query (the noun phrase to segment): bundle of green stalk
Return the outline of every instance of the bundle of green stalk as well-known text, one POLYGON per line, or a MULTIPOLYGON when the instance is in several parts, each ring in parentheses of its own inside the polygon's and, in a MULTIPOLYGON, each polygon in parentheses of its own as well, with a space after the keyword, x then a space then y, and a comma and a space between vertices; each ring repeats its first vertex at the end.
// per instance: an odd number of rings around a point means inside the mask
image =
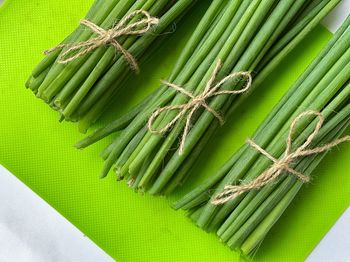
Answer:
POLYGON ((189 210, 190 215, 197 225, 207 231, 215 231, 222 241, 227 244, 230 248, 241 251, 244 255, 250 255, 254 253, 266 235, 298 193, 303 184, 310 179, 310 175, 330 149, 343 142, 349 141, 349 136, 338 140, 350 123, 350 16, 328 44, 262 123, 251 140, 237 151, 218 171, 205 182, 174 204, 175 209, 189 210), (292 136, 291 148, 288 149, 287 137, 292 136), (262 173, 265 177, 268 171, 271 176, 266 180, 262 179, 262 173), (321 128, 315 126, 320 124, 322 118, 326 119, 321 128), (301 113, 306 111, 305 116, 297 118, 301 113))
POLYGON ((218 0, 213 2, 192 36, 179 59, 167 83, 161 86, 130 112, 104 128, 98 130, 89 137, 77 144, 77 148, 84 148, 115 132, 119 132, 114 142, 101 155, 106 161, 100 177, 105 177, 113 166, 119 179, 128 179, 128 184, 136 190, 147 191, 151 194, 167 194, 183 183, 195 161, 219 125, 218 118, 229 115, 228 111, 233 109, 241 96, 232 94, 232 92, 239 93, 247 89, 250 74, 254 79, 250 90, 259 86, 259 84, 280 62, 319 22, 331 10, 336 6, 339 0, 316 1, 298 0, 270 0, 222 1, 218 0), (220 89, 211 88, 218 82, 220 89), (218 61, 222 61, 222 65, 218 67, 218 61))
POLYGON ((34 70, 26 85, 40 98, 47 102, 51 107, 60 112, 62 120, 76 121, 81 120, 80 129, 83 133, 101 114, 118 89, 122 87, 128 76, 138 72, 138 62, 145 60, 149 56, 166 33, 170 31, 173 23, 183 17, 196 1, 188 0, 96 0, 81 25, 58 46, 50 50, 45 58, 34 70))

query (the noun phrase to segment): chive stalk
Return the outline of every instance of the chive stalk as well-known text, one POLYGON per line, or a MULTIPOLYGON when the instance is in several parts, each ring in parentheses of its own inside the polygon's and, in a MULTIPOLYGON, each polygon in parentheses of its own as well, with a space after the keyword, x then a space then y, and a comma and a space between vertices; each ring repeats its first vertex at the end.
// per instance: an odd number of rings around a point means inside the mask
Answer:
MULTIPOLYGON (((84 121, 84 128, 79 129, 85 131, 98 118, 120 88, 124 86, 127 79, 133 72, 123 56, 112 47, 108 46, 99 47, 94 51, 66 64, 57 63, 58 59, 70 46, 66 46, 47 55, 33 71, 26 84, 29 89, 33 90, 37 97, 43 100, 60 113, 61 120, 72 121, 79 121, 89 115, 89 121, 84 121), (103 95, 108 93, 108 97, 103 95)), ((159 37, 175 22, 179 21, 192 7, 196 1, 184 0, 175 1, 167 0, 127 0, 123 1, 111 0, 106 1, 96 0, 89 11, 85 18, 97 25, 107 30, 124 17, 136 10, 144 10, 154 17, 159 18, 159 24, 151 28, 150 32, 139 36, 123 36, 117 39, 118 43, 124 48, 138 61, 142 61, 157 42, 165 37, 159 37)), ((93 32, 80 26, 61 43, 65 45, 83 42, 95 37, 93 32)), ((136 22, 141 16, 136 16, 129 23, 136 22)))
MULTIPOLYGON (((258 87, 260 83, 281 61, 291 50, 295 48, 318 23, 325 16, 338 4, 340 0, 324 0, 318 1, 300 0, 296 1, 258 0, 246 1, 214 1, 194 33, 168 80, 184 88, 195 95, 201 94, 212 73, 216 62, 221 59, 224 63, 217 79, 223 78, 231 72, 250 71, 254 77, 252 90, 258 87)), ((209 140, 219 126, 217 121, 211 113, 201 108, 195 114, 191 123, 192 127, 186 139, 184 154, 179 155, 178 144, 181 138, 186 119, 184 117, 173 126, 172 130, 163 135, 154 135, 147 131, 136 145, 133 140, 145 127, 149 118, 156 109, 167 106, 187 103, 190 99, 162 84, 153 94, 128 114, 93 134, 86 139, 77 144, 77 148, 84 148, 113 133, 118 132, 118 136, 105 152, 106 161, 100 177, 105 177, 111 169, 118 170, 118 176, 127 178, 133 182, 133 188, 148 192, 153 195, 170 193, 183 183, 188 176, 191 168, 209 140), (148 164, 145 169, 145 160, 148 164), (123 161, 118 160, 122 157, 123 161)), ((249 95, 235 96, 224 95, 211 98, 207 105, 227 117, 232 115, 241 102, 249 95)), ((154 123, 154 128, 162 128, 173 119, 177 112, 168 112, 160 115, 154 123)), ((181 203, 187 206, 208 200, 205 196, 205 186, 197 192, 200 202, 196 196, 187 198, 181 203)), ((222 89, 231 91, 240 89, 244 83, 236 80, 224 85, 222 89)), ((227 167, 206 185, 216 184, 227 174, 227 167)), ((252 152, 251 163, 258 157, 258 153, 252 152)), ((203 220, 203 226, 213 219, 209 218, 203 220)), ((241 154, 245 154, 245 150, 241 149, 241 154)), ((237 159, 233 158, 232 165, 237 159)))
MULTIPOLYGON (((271 166, 271 161, 248 145, 243 145, 220 170, 201 185, 173 204, 174 208, 187 210, 196 212, 195 224, 207 231, 213 231, 232 249, 241 251, 246 256, 252 255, 271 228, 275 224, 304 184, 292 175, 286 172, 273 183, 260 189, 248 192, 222 205, 214 205, 210 201, 228 185, 243 183, 254 179, 271 166)), ((281 157, 286 147, 286 140, 292 120, 302 112, 308 110, 315 110, 322 113, 326 121, 313 142, 313 147, 321 146, 337 139, 344 133, 350 123, 350 16, 344 23, 331 40, 284 96, 267 117, 254 134, 253 140, 277 159, 281 157)), ((293 163, 292 168, 310 176, 326 153, 301 157, 293 163)), ((293 147, 303 144, 308 136, 313 132, 317 119, 310 117, 299 122, 293 140, 293 147)))

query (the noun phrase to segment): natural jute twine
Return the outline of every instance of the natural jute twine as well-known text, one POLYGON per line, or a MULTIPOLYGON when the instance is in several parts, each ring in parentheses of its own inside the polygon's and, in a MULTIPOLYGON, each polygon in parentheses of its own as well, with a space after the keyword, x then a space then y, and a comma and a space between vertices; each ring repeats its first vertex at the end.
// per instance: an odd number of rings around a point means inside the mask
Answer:
POLYGON ((157 25, 159 23, 159 19, 153 17, 147 12, 143 10, 136 10, 123 18, 112 28, 107 30, 102 28, 90 21, 85 19, 80 22, 80 24, 88 28, 98 36, 83 42, 76 43, 62 44, 55 47, 44 52, 46 55, 59 49, 68 48, 59 57, 57 62, 61 64, 66 64, 88 54, 101 46, 112 45, 115 49, 121 53, 133 69, 138 73, 139 69, 136 59, 117 41, 118 37, 129 35, 142 35, 149 31, 153 25, 157 25), (130 23, 132 19, 139 15, 145 16, 144 18, 132 23, 130 23))
POLYGON ((279 160, 275 158, 258 145, 253 140, 248 140, 247 143, 262 154, 271 160, 274 164, 254 180, 246 184, 238 185, 229 185, 225 186, 224 191, 216 196, 211 202, 212 204, 217 205, 224 204, 249 191, 259 189, 264 186, 273 182, 285 172, 295 175, 298 179, 304 183, 308 183, 311 179, 309 177, 291 168, 290 166, 297 158, 325 152, 338 145, 347 141, 350 141, 350 136, 346 136, 319 147, 312 148, 308 148, 318 134, 324 122, 324 118, 321 113, 314 111, 307 111, 300 114, 293 122, 290 129, 287 141, 287 146, 283 156, 279 160), (312 134, 307 138, 306 142, 299 147, 293 152, 292 149, 292 138, 295 132, 295 129, 298 123, 301 119, 310 115, 317 116, 319 120, 312 134))
POLYGON ((189 92, 183 87, 177 85, 163 80, 162 83, 191 98, 188 103, 179 105, 172 105, 157 109, 151 116, 148 122, 148 128, 152 134, 163 134, 169 131, 178 120, 187 114, 186 124, 183 133, 179 150, 180 155, 183 154, 186 140, 189 132, 193 115, 200 107, 204 107, 207 111, 211 113, 219 120, 220 124, 224 124, 224 120, 222 116, 207 104, 207 100, 212 97, 227 94, 231 95, 244 93, 252 86, 252 75, 248 72, 236 72, 229 75, 222 79, 221 81, 214 85, 214 83, 221 68, 222 64, 221 60, 219 60, 215 67, 215 68, 211 77, 207 83, 203 92, 197 96, 189 92), (160 114, 166 111, 172 111, 175 110, 179 110, 179 113, 164 127, 158 130, 153 128, 153 124, 154 122, 160 114), (247 83, 243 89, 230 91, 228 90, 218 91, 219 88, 228 81, 238 77, 243 77, 247 79, 247 83))

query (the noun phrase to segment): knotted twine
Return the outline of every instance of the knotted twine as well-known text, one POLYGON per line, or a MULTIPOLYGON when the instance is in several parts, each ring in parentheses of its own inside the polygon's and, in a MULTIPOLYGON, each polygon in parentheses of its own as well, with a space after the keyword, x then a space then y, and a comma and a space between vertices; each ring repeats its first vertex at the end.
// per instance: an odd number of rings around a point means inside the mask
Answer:
POLYGON ((222 126, 225 122, 222 116, 215 110, 207 104, 207 100, 212 97, 227 94, 231 95, 244 93, 252 86, 252 75, 248 72, 235 72, 225 77, 214 86, 214 83, 222 66, 221 60, 219 60, 216 65, 214 70, 202 93, 196 96, 188 91, 183 87, 177 85, 163 80, 162 83, 189 97, 190 101, 187 103, 179 105, 172 105, 157 109, 151 116, 148 122, 148 128, 151 133, 156 134, 163 134, 169 131, 176 122, 188 113, 179 149, 179 154, 182 155, 184 151, 186 139, 190 130, 191 122, 194 114, 200 107, 204 107, 209 112, 213 114, 216 117, 222 126), (153 123, 161 113, 168 111, 172 111, 174 110, 180 110, 178 114, 164 127, 158 130, 153 128, 153 123), (243 89, 230 91, 229 90, 217 91, 221 86, 230 80, 238 77, 242 77, 247 79, 247 83, 243 89))
POLYGON ((123 55, 133 70, 139 73, 139 68, 136 59, 118 42, 116 38, 129 35, 142 35, 149 31, 153 25, 157 25, 159 23, 159 19, 153 17, 147 12, 143 10, 136 10, 123 18, 112 28, 107 30, 102 28, 88 20, 81 20, 80 24, 88 28, 98 36, 83 42, 64 44, 59 45, 44 52, 47 55, 59 49, 69 48, 60 55, 57 62, 61 64, 66 64, 88 54, 101 46, 111 45, 123 55), (130 23, 132 19, 139 15, 143 15, 145 17, 135 22, 130 23))
POLYGON ((224 204, 249 191, 259 189, 266 185, 274 182, 278 177, 282 175, 284 171, 296 176, 301 181, 304 183, 308 183, 311 179, 309 177, 301 173, 290 167, 290 166, 297 158, 325 152, 338 145, 347 141, 350 141, 350 136, 346 136, 319 147, 312 148, 308 148, 319 133, 322 126, 325 120, 321 113, 314 111, 307 111, 302 113, 292 122, 287 140, 287 144, 286 149, 283 155, 280 159, 277 159, 270 154, 258 145, 253 140, 248 140, 247 143, 256 150, 271 160, 274 164, 254 180, 246 184, 238 185, 231 185, 225 186, 224 191, 216 196, 211 202, 212 204, 217 205, 224 204), (295 132, 296 127, 299 121, 310 115, 317 116, 319 119, 314 130, 304 143, 293 152, 292 149, 292 138, 295 132))

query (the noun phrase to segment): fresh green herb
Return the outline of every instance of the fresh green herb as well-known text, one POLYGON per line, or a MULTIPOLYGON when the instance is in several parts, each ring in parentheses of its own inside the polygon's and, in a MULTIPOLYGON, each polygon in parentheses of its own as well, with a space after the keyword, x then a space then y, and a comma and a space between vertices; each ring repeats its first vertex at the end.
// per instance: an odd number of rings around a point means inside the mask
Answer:
MULTIPOLYGON (((271 166, 271 161, 248 144, 241 147, 212 177, 174 204, 174 208, 187 210, 191 211, 193 219, 198 226, 208 231, 215 231, 222 241, 227 244, 230 248, 241 251, 244 255, 252 255, 271 228, 275 224, 301 188, 303 183, 290 173, 285 172, 272 183, 259 189, 248 192, 222 205, 214 205, 212 202, 219 193, 223 191, 225 186, 245 183, 253 180, 260 175, 271 166)), ((313 110, 321 113, 327 120, 313 142, 312 147, 318 147, 338 139, 350 124, 350 16, 323 50, 275 107, 256 131, 253 140, 277 159, 281 158, 286 148, 286 141, 291 123, 297 115, 307 110, 313 110)), ((313 131, 317 121, 314 117, 308 117, 298 123, 293 140, 293 147, 297 148, 304 143, 313 131)), ((292 168, 303 174, 310 176, 325 155, 324 153, 300 157, 293 163, 292 168)))
MULTIPOLYGON (((247 71, 253 74, 254 78, 252 90, 258 87, 260 83, 279 63, 320 21, 331 10, 338 4, 340 0, 323 0, 319 1, 297 0, 287 0, 283 1, 271 0, 250 0, 244 1, 214 1, 193 34, 177 63, 168 81, 182 87, 195 96, 202 94, 217 62, 222 59, 223 65, 217 79, 219 80, 233 72, 247 71)), ((169 193, 184 182, 193 164, 219 125, 217 119, 209 112, 201 107, 195 112, 191 122, 192 127, 186 139, 183 153, 179 154, 178 146, 182 136, 187 116, 182 117, 166 135, 155 135, 144 130, 150 117, 158 108, 188 103, 189 98, 163 84, 139 105, 124 116, 77 144, 77 148, 84 148, 115 132, 119 132, 118 138, 101 154, 106 161, 100 177, 105 177, 113 166, 119 179, 127 178, 132 188, 148 192, 152 194, 162 194, 169 193)), ((237 95, 220 95, 208 99, 207 104, 214 110, 227 117, 246 96, 237 95)), ((163 128, 173 119, 178 112, 171 111, 162 113, 153 124, 153 128, 163 128)), ((234 80, 222 86, 221 90, 227 90, 231 91, 241 89, 245 82, 234 80)))
MULTIPOLYGON (((40 98, 61 114, 61 120, 75 121, 84 120, 80 127, 81 132, 85 132, 93 122, 97 120, 116 91, 122 87, 128 75, 133 73, 125 57, 112 46, 102 46, 66 64, 58 64, 58 58, 69 48, 69 44, 84 42, 97 36, 86 28, 79 26, 73 33, 64 40, 62 44, 68 45, 61 50, 57 50, 49 54, 34 70, 26 85, 40 98)), ((114 0, 103 1, 96 0, 85 19, 97 25, 106 30, 111 28, 119 21, 136 10, 144 10, 154 17, 159 18, 159 23, 151 28, 150 32, 142 35, 127 35, 117 38, 118 43, 133 56, 136 61, 142 61, 157 39, 162 39, 161 34, 165 32, 192 7, 195 1, 185 0, 174 1, 170 0, 126 0, 122 1, 114 0)), ((140 14, 131 19, 130 24, 144 17, 140 14)))

